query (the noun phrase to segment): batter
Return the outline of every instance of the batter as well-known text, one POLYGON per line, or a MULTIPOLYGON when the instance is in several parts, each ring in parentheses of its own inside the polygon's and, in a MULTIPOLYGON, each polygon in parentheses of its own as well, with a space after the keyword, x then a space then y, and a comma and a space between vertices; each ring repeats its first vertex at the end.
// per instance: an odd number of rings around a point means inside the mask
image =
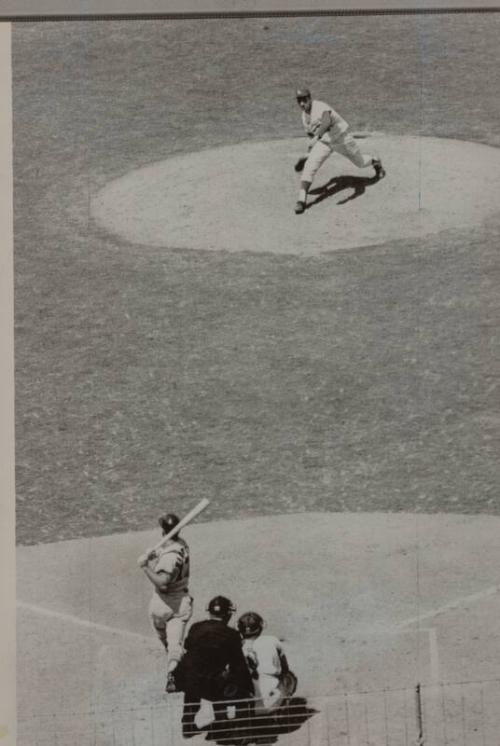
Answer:
MULTIPOLYGON (((163 549, 149 555, 142 565, 144 572, 155 588, 149 607, 149 615, 151 623, 167 653, 167 678, 166 691, 170 693, 176 691, 174 672, 183 654, 183 642, 187 623, 191 617, 193 601, 189 593, 190 558, 188 544, 176 533, 163 549)), ((163 536, 169 533, 179 522, 179 518, 171 513, 159 518, 163 536)))

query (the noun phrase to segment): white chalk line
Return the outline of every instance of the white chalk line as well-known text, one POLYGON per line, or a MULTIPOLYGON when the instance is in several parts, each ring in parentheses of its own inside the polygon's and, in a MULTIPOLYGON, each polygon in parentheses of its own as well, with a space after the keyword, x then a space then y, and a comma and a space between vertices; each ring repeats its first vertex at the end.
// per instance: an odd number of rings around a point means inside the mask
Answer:
POLYGON ((133 639, 148 643, 152 642, 153 638, 128 630, 114 627, 104 624, 83 619, 73 615, 45 608, 18 600, 17 606, 30 612, 65 622, 69 622, 76 625, 84 628, 133 639))
MULTIPOLYGON (((82 619, 73 615, 17 600, 17 606, 33 613, 71 623, 84 628, 133 639, 148 643, 152 642, 152 637, 128 630, 114 627, 100 623, 82 619)), ((439 615, 483 600, 498 593, 500 586, 491 586, 477 593, 464 596, 449 602, 439 607, 409 618, 396 624, 393 629, 398 631, 433 618, 439 615)))
POLYGON ((437 608, 429 610, 400 622, 395 625, 396 629, 402 629, 427 620, 432 619, 441 614, 451 611, 459 609, 463 607, 483 600, 498 593, 500 589, 500 586, 492 586, 479 592, 458 598, 453 601, 448 602, 437 608))

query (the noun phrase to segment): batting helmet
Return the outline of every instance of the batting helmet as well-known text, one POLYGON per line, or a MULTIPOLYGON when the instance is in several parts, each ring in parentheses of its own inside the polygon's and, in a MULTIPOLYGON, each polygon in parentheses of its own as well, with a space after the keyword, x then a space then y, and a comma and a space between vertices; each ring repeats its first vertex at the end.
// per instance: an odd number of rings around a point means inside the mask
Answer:
POLYGON ((166 534, 176 527, 181 520, 174 514, 171 513, 160 516, 159 520, 159 524, 165 533, 166 534))
POLYGON ((229 616, 235 613, 236 609, 235 605, 227 598, 223 596, 216 596, 208 603, 207 610, 211 615, 218 617, 224 617, 229 616))
POLYGON ((261 633, 264 627, 264 619, 257 613, 252 611, 243 614, 239 619, 237 625, 239 631, 243 638, 247 638, 255 636, 261 633))

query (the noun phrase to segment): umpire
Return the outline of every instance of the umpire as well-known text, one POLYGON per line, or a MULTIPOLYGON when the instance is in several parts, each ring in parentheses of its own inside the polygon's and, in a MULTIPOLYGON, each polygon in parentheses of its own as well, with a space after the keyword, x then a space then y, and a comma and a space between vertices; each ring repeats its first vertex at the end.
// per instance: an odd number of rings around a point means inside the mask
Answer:
POLYGON ((236 609, 230 600, 222 596, 217 596, 209 602, 207 609, 210 618, 193 624, 184 642, 185 654, 175 673, 178 688, 184 692, 184 705, 182 721, 183 736, 187 738, 196 735, 199 731, 195 723, 195 717, 201 707, 201 698, 210 701, 213 706, 215 722, 208 737, 218 741, 228 737, 234 740, 234 730, 246 727, 245 719, 250 716, 250 704, 248 700, 253 696, 252 680, 242 650, 242 641, 238 632, 227 625, 236 609), (227 718, 227 708, 231 705, 235 706, 235 717, 232 721, 227 718))

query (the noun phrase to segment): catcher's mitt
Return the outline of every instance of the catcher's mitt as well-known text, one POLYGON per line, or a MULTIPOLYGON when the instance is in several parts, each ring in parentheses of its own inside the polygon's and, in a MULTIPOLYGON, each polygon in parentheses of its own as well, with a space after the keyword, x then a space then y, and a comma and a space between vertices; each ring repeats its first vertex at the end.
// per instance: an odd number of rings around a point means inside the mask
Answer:
POLYGON ((298 159, 298 160, 295 164, 294 168, 295 172, 299 173, 303 171, 304 166, 307 159, 307 157, 302 157, 298 159))
POLYGON ((281 676, 281 683, 287 697, 292 696, 295 692, 297 688, 298 681, 296 675, 290 670, 281 676))

